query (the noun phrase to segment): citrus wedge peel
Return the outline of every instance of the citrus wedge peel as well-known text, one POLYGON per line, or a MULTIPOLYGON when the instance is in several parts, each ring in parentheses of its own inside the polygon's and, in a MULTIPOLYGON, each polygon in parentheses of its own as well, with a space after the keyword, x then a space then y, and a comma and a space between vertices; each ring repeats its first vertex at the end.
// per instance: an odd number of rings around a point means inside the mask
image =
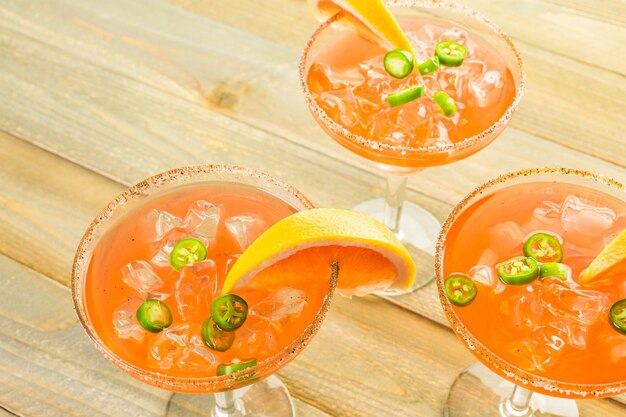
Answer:
POLYGON ((415 265, 407 251, 394 234, 381 223, 366 215, 348 210, 324 208, 300 212, 283 219, 268 229, 251 244, 237 260, 227 275, 222 292, 227 293, 242 286, 261 287, 289 286, 301 279, 311 279, 311 269, 316 279, 328 279, 332 265, 336 263, 339 269, 337 291, 346 296, 359 295, 386 290, 408 290, 412 286, 416 271, 415 265))
POLYGON ((396 20, 382 0, 308 0, 308 3, 313 13, 320 21, 330 17, 338 13, 342 13, 354 28, 360 33, 364 35, 388 42, 391 47, 408 51, 414 54, 411 44, 396 20))
POLYGON ((593 281, 614 267, 626 260, 626 229, 621 232, 603 249, 583 272, 579 278, 579 282, 583 284, 593 281))

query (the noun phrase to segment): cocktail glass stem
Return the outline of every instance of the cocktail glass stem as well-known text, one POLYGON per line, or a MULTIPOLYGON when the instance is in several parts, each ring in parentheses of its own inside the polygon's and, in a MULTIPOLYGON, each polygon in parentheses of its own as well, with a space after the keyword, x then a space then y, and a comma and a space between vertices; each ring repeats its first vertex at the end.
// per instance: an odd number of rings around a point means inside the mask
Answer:
POLYGON ((240 410, 237 409, 235 399, 232 391, 228 391, 214 394, 215 396, 215 405, 214 409, 212 413, 212 417, 234 417, 243 416, 240 410))
POLYGON ((519 386, 515 385, 513 390, 510 396, 500 404, 500 412, 502 417, 524 417, 529 416, 533 413, 530 407, 530 402, 533 392, 519 386))
POLYGON ((387 181, 385 201, 385 205, 383 215, 383 223, 395 234, 402 240, 400 225, 400 221, 402 213, 403 205, 405 200, 406 192, 407 176, 403 176, 390 174, 387 177, 387 181))

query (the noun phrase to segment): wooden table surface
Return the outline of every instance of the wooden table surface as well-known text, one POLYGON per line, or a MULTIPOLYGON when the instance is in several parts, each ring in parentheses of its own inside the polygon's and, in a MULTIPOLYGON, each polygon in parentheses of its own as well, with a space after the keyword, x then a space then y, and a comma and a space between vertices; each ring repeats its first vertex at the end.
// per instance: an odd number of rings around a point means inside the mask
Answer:
MULTIPOLYGON (((297 65, 303 44, 317 25, 303 0, 1 0, 0 5, 0 353, 0 416, 163 416, 170 393, 141 384, 114 368, 88 341, 74 313, 68 286, 75 247, 91 219, 109 200, 131 184, 165 169, 191 164, 212 163, 238 164, 262 169, 295 185, 320 206, 350 207, 363 200, 383 194, 384 180, 369 164, 332 142, 310 117, 300 92, 297 65)), ((550 165, 583 168, 626 182, 625 72, 626 4, 623 0, 469 0, 464 3, 490 16, 512 36, 526 60, 527 86, 520 109, 507 130, 492 146, 461 162, 424 171, 410 179, 409 200, 421 204, 442 220, 461 197, 480 183, 507 170, 550 165)), ((446 325, 432 284, 414 294, 392 300, 371 297, 349 300, 337 297, 319 335, 301 356, 279 373, 295 398, 299 416, 441 416, 447 391, 457 374, 475 360, 446 325)), ((581 417, 626 415, 625 397, 580 402, 581 417)), ((426 262, 421 271, 433 273, 426 262)))

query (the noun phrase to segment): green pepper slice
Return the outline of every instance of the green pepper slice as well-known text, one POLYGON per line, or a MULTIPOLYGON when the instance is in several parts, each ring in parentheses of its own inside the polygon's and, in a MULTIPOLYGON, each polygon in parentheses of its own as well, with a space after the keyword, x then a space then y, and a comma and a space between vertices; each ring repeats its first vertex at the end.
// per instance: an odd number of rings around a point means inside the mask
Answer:
POLYGON ((609 314, 611 325, 618 331, 626 335, 626 299, 623 299, 613 304, 610 310, 609 314))
POLYGON ((511 285, 523 285, 531 282, 539 276, 539 267, 537 263, 533 258, 527 257, 514 257, 495 266, 500 279, 506 284, 511 285))
POLYGON ((440 109, 440 110, 444 115, 449 117, 454 115, 457 109, 454 101, 448 94, 443 91, 439 91, 433 95, 433 99, 440 109))
POLYGON ((170 326, 173 320, 172 317, 171 312, 166 304, 157 299, 148 299, 141 304, 136 313, 137 320, 142 327, 148 331, 153 333, 157 333, 170 326))
POLYGON ((546 233, 538 232, 529 237, 524 244, 523 251, 525 255, 534 259, 539 262, 546 263, 559 263, 563 258, 563 251, 562 246, 557 237, 546 233))
POLYGON ((223 364, 220 364, 217 369, 217 375, 220 376, 226 375, 238 372, 243 370, 257 365, 257 359, 250 359, 252 360, 247 360, 239 362, 235 362, 223 364))
POLYGON ((420 64, 419 64, 417 68, 421 75, 427 75, 434 72, 438 70, 440 66, 440 62, 438 57, 436 56, 434 57, 429 59, 420 64))
POLYGON ((443 41, 438 43, 435 48, 435 53, 439 60, 441 64, 445 66, 456 67, 460 66, 463 62, 467 54, 467 48, 459 43, 452 41, 443 41))
POLYGON ((204 322, 202 329, 202 338, 206 345, 211 349, 219 352, 223 352, 229 349, 232 345, 235 339, 235 333, 221 329, 213 320, 211 317, 204 322))
POLYGON ((233 294, 226 294, 214 300, 211 306, 211 317, 220 328, 227 331, 232 331, 241 327, 247 318, 248 306, 245 300, 240 296, 233 294))
POLYGON ((388 96, 387 100, 391 107, 394 107, 405 104, 416 99, 420 98, 424 93, 424 85, 416 85, 393 93, 388 96))
POLYGON ((396 49, 388 52, 384 57, 383 62, 385 70, 394 78, 402 79, 409 75, 413 69, 414 65, 414 61, 412 53, 408 51, 400 49, 396 49))
POLYGON ((570 274, 570 267, 564 264, 553 262, 555 263, 545 263, 540 266, 540 275, 541 279, 549 276, 558 278, 564 281, 566 280, 570 274))
POLYGON ((449 276, 444 282, 444 289, 447 297, 453 305, 461 306, 465 306, 474 300, 477 295, 477 288, 474 282, 467 276, 458 274, 449 276))
POLYGON ((170 255, 170 263, 173 268, 178 271, 186 265, 190 265, 205 260, 207 256, 207 248, 200 240, 193 238, 185 238, 176 243, 170 255))

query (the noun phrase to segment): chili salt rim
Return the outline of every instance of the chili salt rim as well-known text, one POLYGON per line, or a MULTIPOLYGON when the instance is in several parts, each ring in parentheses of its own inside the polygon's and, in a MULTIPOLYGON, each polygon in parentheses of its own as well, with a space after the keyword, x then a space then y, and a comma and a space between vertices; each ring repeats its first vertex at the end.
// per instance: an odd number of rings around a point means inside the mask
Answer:
POLYGON ((501 184, 513 179, 535 175, 553 174, 590 179, 620 191, 626 192, 626 185, 607 177, 576 169, 544 167, 528 169, 507 173, 488 181, 477 187, 461 200, 453 209, 443 224, 437 241, 434 268, 439 297, 446 317, 454 331, 467 347, 474 352, 478 357, 507 378, 523 385, 530 385, 544 391, 551 392, 557 392, 562 395, 582 398, 592 395, 596 397, 604 397, 611 396, 626 392, 626 379, 620 382, 603 384, 578 384, 562 382, 538 376, 519 368, 500 358, 475 338, 458 317, 446 295, 443 286, 443 260, 446 236, 455 221, 474 198, 496 185, 501 184))
POLYGON ((349 130, 332 119, 317 103, 309 89, 306 81, 307 75, 306 60, 310 50, 322 32, 342 17, 341 12, 334 15, 321 24, 307 41, 300 59, 299 69, 301 89, 309 110, 333 132, 360 146, 379 151, 390 151, 394 153, 401 153, 408 159, 410 154, 444 154, 465 149, 473 146, 488 138, 493 133, 507 124, 513 116, 523 96, 526 75, 523 68, 523 63, 520 53, 508 35, 493 21, 474 10, 462 5, 443 0, 424 0, 420 1, 402 0, 388 0, 387 5, 411 8, 423 7, 428 8, 441 8, 452 12, 469 16, 489 27, 499 38, 505 41, 513 55, 518 68, 519 84, 516 88, 516 93, 513 100, 501 117, 486 129, 479 133, 455 143, 441 146, 434 145, 425 147, 416 147, 393 145, 364 137, 353 133, 349 130))
POLYGON ((250 178, 261 181, 263 186, 274 187, 287 192, 298 201, 299 206, 295 208, 301 211, 315 207, 299 190, 287 183, 263 172, 238 166, 214 164, 183 167, 166 171, 150 177, 130 187, 112 200, 107 205, 92 221, 79 243, 73 263, 71 285, 74 308, 86 334, 98 350, 109 360, 124 372, 145 383, 173 391, 196 392, 216 392, 239 388, 261 378, 269 376, 296 357, 308 344, 319 329, 328 311, 337 282, 338 268, 333 265, 329 279, 329 290, 325 296, 321 306, 312 321, 297 338, 280 351, 251 367, 232 375, 201 377, 179 377, 145 369, 132 364, 115 353, 103 342, 89 320, 83 301, 83 287, 92 252, 87 246, 94 241, 96 233, 107 224, 116 211, 130 201, 159 190, 162 186, 176 184, 184 185, 184 180, 194 180, 205 175, 208 182, 232 182, 239 177, 250 178))

